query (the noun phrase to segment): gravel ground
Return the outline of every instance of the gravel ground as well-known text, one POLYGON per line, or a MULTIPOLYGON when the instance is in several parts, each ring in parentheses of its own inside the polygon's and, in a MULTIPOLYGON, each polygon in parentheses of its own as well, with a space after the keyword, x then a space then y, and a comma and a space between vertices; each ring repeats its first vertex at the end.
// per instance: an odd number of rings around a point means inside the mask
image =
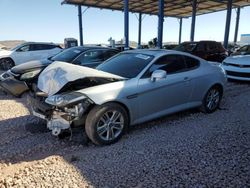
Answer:
MULTIPOLYGON (((23 99, 6 96, 0 91, 0 188, 5 187, 104 187, 108 188, 115 187, 230 187, 250 187, 250 88, 250 84, 229 82, 221 105, 221 109, 212 114, 204 114, 195 110, 187 111, 166 117, 131 128, 129 133, 122 138, 118 143, 109 146, 99 147, 92 144, 84 145, 64 139, 59 140, 46 131, 29 132, 25 128, 28 122, 36 122, 32 116, 30 116, 23 99)), ((30 126, 39 126, 35 123, 30 124, 30 126)))

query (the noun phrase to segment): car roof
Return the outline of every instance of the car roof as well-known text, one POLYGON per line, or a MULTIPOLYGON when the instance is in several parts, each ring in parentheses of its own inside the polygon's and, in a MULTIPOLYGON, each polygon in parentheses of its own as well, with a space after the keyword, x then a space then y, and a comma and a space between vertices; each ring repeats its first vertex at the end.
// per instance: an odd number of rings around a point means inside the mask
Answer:
POLYGON ((51 42, 25 42, 23 43, 22 44, 22 45, 33 44, 40 44, 53 45, 57 45, 57 46, 59 45, 51 42))
POLYGON ((115 48, 113 48, 98 46, 74 46, 76 47, 72 47, 68 49, 74 49, 78 50, 83 51, 94 49, 111 49, 116 51, 120 51, 115 48))
MULTIPOLYGON (((194 57, 194 56, 188 53, 183 52, 174 50, 158 49, 137 49, 133 50, 128 50, 120 53, 139 53, 147 55, 151 55, 157 57, 159 57, 163 55, 174 54, 187 55, 193 57, 194 57)), ((200 59, 199 57, 198 59, 200 59)))
POLYGON ((202 40, 200 41, 187 41, 180 43, 183 44, 188 44, 191 43, 189 44, 203 43, 219 43, 219 42, 211 40, 202 40))

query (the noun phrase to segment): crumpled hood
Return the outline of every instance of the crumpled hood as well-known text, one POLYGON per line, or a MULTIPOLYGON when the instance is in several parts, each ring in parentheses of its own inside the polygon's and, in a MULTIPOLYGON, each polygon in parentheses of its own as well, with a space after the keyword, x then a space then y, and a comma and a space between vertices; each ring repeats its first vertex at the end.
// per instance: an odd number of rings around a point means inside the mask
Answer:
POLYGON ((12 52, 13 51, 6 50, 2 50, 1 48, 0 53, 0 58, 4 57, 8 57, 12 52))
POLYGON ((38 82, 38 88, 42 91, 48 94, 48 96, 51 96, 55 94, 59 91, 69 82, 75 81, 81 79, 89 77, 107 78, 116 79, 127 79, 123 77, 122 77, 112 74, 98 70, 86 67, 80 66, 58 61, 53 63, 44 69, 44 71, 39 75, 38 82))
POLYGON ((238 56, 233 56, 227 57, 224 61, 224 62, 233 64, 244 65, 250 65, 250 55, 236 55, 238 56))
POLYGON ((31 61, 15 66, 12 68, 11 67, 11 72, 13 72, 15 74, 21 74, 32 71, 33 70, 41 69, 47 66, 52 63, 52 61, 47 59, 42 59, 44 60, 37 60, 31 61))

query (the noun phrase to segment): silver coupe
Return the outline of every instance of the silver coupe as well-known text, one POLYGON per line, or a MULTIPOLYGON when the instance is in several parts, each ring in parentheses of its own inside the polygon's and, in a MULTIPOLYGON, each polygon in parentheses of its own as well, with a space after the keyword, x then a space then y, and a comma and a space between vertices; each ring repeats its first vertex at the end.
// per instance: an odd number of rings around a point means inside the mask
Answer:
POLYGON ((62 131, 79 126, 84 126, 85 132, 92 142, 98 145, 104 145, 113 143, 119 140, 129 126, 137 124, 180 111, 187 109, 198 107, 205 113, 210 113, 215 111, 219 106, 223 93, 226 78, 224 70, 214 63, 209 62, 195 56, 182 52, 162 50, 135 50, 123 52, 109 59, 95 69, 70 64, 62 62, 56 62, 47 67, 40 75, 38 81, 38 90, 32 98, 33 114, 39 117, 47 120, 47 127, 51 130, 54 135, 59 135, 62 131))

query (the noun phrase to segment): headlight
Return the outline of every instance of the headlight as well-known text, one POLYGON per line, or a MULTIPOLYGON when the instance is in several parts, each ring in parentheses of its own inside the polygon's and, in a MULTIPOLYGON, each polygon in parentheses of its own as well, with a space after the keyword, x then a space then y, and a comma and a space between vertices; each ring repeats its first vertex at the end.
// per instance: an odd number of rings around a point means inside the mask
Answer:
POLYGON ((35 70, 30 72, 24 73, 20 78, 20 80, 24 80, 31 79, 38 75, 41 71, 40 68, 39 70, 35 70))
POLYGON ((76 92, 72 92, 72 93, 61 95, 54 95, 49 97, 44 101, 47 103, 51 105, 59 107, 63 107, 70 104, 74 103, 87 98, 84 94, 76 92))

